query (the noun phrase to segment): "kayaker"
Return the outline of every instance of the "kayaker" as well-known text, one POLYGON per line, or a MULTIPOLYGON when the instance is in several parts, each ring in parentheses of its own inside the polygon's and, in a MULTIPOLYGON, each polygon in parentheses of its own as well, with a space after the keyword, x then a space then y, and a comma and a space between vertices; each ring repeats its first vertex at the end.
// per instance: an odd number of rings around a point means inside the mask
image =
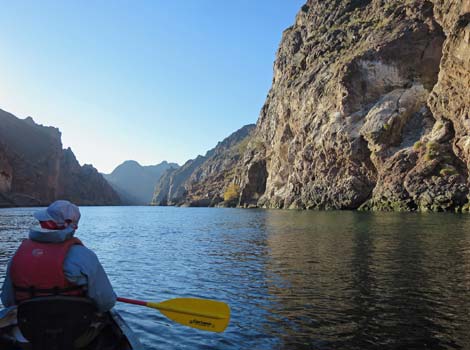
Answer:
POLYGON ((34 217, 39 221, 39 225, 31 227, 28 240, 24 240, 8 264, 6 277, 2 288, 1 299, 4 306, 11 306, 35 296, 49 296, 53 295, 84 296, 93 300, 99 312, 109 311, 115 304, 116 296, 108 278, 102 266, 94 252, 84 246, 81 241, 74 237, 81 215, 78 207, 68 201, 58 200, 53 203, 46 209, 40 210, 34 213, 34 217))

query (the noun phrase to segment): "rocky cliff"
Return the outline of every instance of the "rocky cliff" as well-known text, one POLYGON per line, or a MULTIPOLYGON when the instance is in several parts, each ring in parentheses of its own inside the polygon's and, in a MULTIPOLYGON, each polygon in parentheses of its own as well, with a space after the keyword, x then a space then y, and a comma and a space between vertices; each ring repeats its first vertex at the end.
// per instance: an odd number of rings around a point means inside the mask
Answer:
POLYGON ((240 188, 239 205, 285 208, 408 210, 454 210, 463 208, 468 203, 470 154, 470 0, 309 0, 300 10, 293 25, 284 32, 274 65, 273 83, 251 139, 240 163, 241 172, 235 179, 240 188))
POLYGON ((111 174, 102 174, 105 178, 119 195, 121 198, 124 204, 135 205, 147 205, 151 203, 156 185, 163 174, 168 170, 172 169, 176 169, 180 166, 175 163, 169 163, 165 161, 157 165, 147 166, 141 166, 137 161, 128 160, 116 167, 111 174))
POLYGON ((239 165, 246 148, 249 138, 250 133, 254 129, 255 125, 247 125, 232 134, 221 142, 219 142, 215 148, 207 152, 205 156, 200 156, 187 162, 180 168, 167 171, 161 178, 156 187, 152 205, 159 205, 198 206, 235 205, 238 203, 233 203, 233 198, 228 198, 226 194, 227 190, 232 188, 236 194, 238 191, 237 186, 234 182, 239 170, 239 165))
POLYGON ((90 165, 80 166, 73 153, 70 149, 62 150, 61 137, 59 130, 55 128, 38 125, 30 118, 22 120, 0 109, 0 206, 24 206, 47 205, 57 199, 67 199, 79 205, 111 205, 120 203, 119 197, 100 174, 90 165))

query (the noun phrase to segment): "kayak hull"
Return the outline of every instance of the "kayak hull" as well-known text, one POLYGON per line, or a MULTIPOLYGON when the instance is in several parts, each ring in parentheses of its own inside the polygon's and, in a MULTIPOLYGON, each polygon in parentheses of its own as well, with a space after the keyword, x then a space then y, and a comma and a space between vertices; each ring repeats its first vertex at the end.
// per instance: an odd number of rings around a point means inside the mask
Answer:
POLYGON ((144 349, 140 341, 136 335, 123 319, 117 311, 113 309, 109 313, 112 318, 115 325, 117 329, 117 331, 121 332, 122 336, 126 339, 127 344, 125 349, 139 350, 144 349))

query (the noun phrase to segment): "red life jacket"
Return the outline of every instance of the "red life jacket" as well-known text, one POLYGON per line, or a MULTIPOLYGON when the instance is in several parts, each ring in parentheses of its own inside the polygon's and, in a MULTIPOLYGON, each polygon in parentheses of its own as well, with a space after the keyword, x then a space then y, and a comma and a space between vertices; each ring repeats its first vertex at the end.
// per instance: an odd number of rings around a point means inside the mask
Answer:
POLYGON ((27 299, 39 296, 63 295, 70 296, 85 296, 85 291, 82 286, 78 286, 68 281, 65 276, 63 270, 63 264, 69 250, 74 244, 83 245, 79 239, 75 238, 71 238, 63 242, 57 243, 44 243, 38 242, 28 239, 23 242, 13 257, 10 269, 10 273, 15 292, 15 298, 17 303, 27 299))

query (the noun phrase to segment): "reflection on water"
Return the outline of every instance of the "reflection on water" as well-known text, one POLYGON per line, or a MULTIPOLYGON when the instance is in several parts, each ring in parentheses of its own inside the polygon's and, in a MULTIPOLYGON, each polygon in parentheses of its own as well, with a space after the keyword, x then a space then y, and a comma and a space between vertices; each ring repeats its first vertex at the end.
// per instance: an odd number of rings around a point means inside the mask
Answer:
POLYGON ((268 227, 272 261, 270 268, 291 283, 269 291, 280 297, 281 313, 290 321, 283 323, 282 337, 285 348, 306 349, 431 349, 467 348, 470 344, 468 333, 469 283, 469 235, 465 225, 469 223, 468 217, 455 215, 423 215, 386 213, 378 214, 349 212, 339 213, 268 212, 268 227))
MULTIPOLYGON (((465 215, 334 212, 311 212, 186 208, 126 207, 82 207, 82 222, 77 235, 100 256, 118 295, 159 301, 179 297, 197 297, 217 299, 229 303, 232 309, 232 321, 227 331, 221 334, 206 333, 175 324, 153 310, 127 305, 117 306, 148 349, 459 349, 470 348, 469 330, 470 289, 470 217, 465 215)), ((32 209, 0 209, 0 272, 3 276, 7 260, 15 250, 30 224, 32 209)))

